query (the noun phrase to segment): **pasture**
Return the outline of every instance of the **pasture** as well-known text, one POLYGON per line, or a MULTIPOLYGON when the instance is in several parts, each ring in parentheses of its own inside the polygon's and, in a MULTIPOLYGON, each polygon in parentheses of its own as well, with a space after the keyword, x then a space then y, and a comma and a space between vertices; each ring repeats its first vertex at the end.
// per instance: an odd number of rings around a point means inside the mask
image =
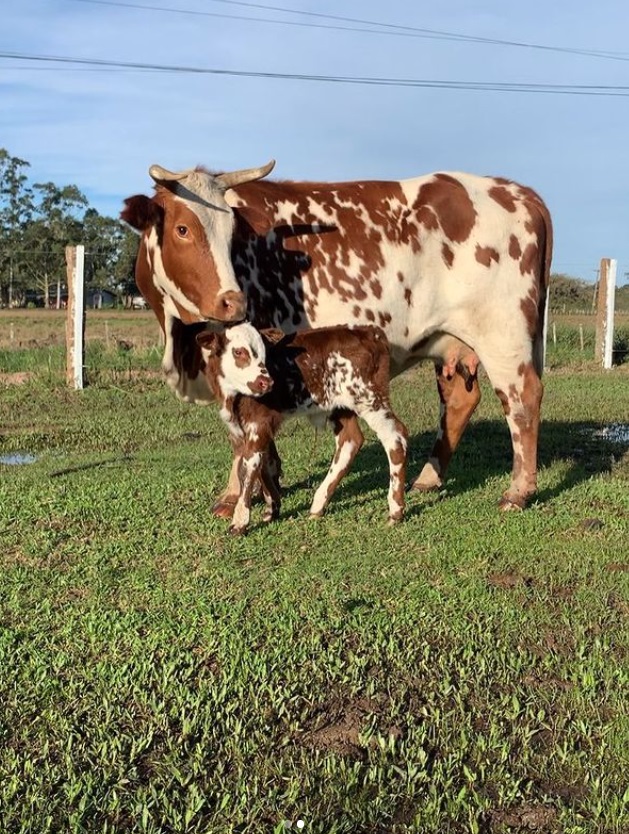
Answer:
MULTIPOLYGON (((0 311, 0 458, 31 454, 29 465, 0 464, 0 832, 7 833, 278 834, 289 830, 315 834, 505 834, 522 830, 568 834, 627 834, 629 818, 629 364, 603 374, 577 346, 548 348, 537 501, 523 513, 500 514, 496 507, 510 470, 510 444, 499 402, 483 379, 483 399, 451 464, 447 489, 438 494, 409 494, 405 522, 386 527, 387 468, 383 450, 371 434, 323 520, 308 519, 309 501, 333 454, 332 433, 316 434, 306 423, 288 423, 277 444, 284 462, 284 502, 280 521, 264 527, 256 505, 249 535, 234 539, 209 511, 229 472, 229 447, 216 410, 178 403, 160 378, 157 326, 151 313, 88 311, 87 389, 76 393, 63 386, 63 315, 46 311, 0 311)), ((424 366, 393 381, 393 403, 411 433, 409 474, 416 475, 432 443, 439 408, 431 368, 424 366)))

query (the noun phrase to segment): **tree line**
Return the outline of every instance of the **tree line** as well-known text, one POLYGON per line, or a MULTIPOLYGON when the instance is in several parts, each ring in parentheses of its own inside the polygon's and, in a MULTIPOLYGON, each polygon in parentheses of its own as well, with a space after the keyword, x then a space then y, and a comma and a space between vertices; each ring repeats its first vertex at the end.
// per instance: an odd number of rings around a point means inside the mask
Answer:
POLYGON ((51 182, 32 183, 28 176, 29 162, 10 155, 6 149, 0 147, 0 306, 62 306, 66 284, 65 246, 82 244, 85 248, 85 284, 87 292, 107 291, 121 303, 127 303, 137 291, 134 279, 134 267, 138 244, 138 236, 118 219, 104 216, 90 206, 86 196, 74 185, 59 186, 51 182))

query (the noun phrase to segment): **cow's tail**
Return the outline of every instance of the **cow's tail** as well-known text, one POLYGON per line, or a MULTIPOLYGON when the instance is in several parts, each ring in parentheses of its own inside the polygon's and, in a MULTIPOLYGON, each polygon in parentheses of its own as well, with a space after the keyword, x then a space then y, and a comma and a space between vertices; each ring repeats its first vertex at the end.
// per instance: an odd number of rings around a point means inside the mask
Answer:
POLYGON ((540 198, 538 207, 542 218, 544 231, 544 238, 539 266, 539 292, 537 326, 534 338, 533 349, 533 362, 537 373, 541 378, 545 364, 546 342, 548 320, 548 308, 550 285, 550 274, 553 245, 553 234, 552 221, 549 210, 540 198))

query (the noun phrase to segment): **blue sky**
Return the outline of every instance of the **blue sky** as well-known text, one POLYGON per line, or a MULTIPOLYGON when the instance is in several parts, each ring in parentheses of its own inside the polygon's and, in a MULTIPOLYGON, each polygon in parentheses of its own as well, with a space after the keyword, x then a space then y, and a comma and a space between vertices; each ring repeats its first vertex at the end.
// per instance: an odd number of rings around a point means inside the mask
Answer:
POLYGON ((276 158, 275 177, 330 180, 410 177, 439 169, 510 177, 536 188, 548 202, 556 225, 553 269, 593 281, 601 256, 618 259, 618 284, 628 281, 629 263, 629 6, 626 0, 602 0, 594 5, 565 0, 516 4, 499 0, 382 3, 374 0, 263 0, 237 3, 232 0, 21 0, 3 4, 0 38, 0 147, 30 163, 30 179, 77 185, 101 213, 117 217, 126 196, 152 191, 147 169, 154 162, 175 170, 202 164, 216 170, 252 167, 276 158), (617 88, 608 96, 465 89, 470 82, 537 85, 582 85, 617 88), (454 88, 367 85, 258 76, 265 73, 454 82, 454 88), (127 63, 254 73, 254 77, 124 68, 127 63), (34 59, 51 57, 105 61, 104 65, 58 63, 34 59), (338 18, 378 22, 380 27, 338 18))

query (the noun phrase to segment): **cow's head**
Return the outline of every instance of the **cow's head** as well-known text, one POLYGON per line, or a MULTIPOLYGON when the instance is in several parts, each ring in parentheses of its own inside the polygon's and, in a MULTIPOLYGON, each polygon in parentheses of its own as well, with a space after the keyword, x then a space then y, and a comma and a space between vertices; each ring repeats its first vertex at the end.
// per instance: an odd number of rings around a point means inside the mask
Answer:
POLYGON ((224 396, 229 397, 237 393, 255 396, 260 396, 271 390, 273 382, 265 365, 266 357, 265 344, 259 332, 248 322, 227 328, 223 332, 203 331, 196 335, 196 339, 206 363, 206 373, 217 377, 224 396))
POLYGON ((232 187, 263 178, 276 164, 272 161, 263 167, 213 175, 202 168, 171 172, 158 165, 152 165, 148 171, 155 183, 155 195, 150 198, 141 194, 127 199, 120 218, 143 234, 136 264, 136 283, 154 309, 160 296, 171 314, 187 323, 206 320, 233 322, 242 320, 246 313, 246 297, 237 283, 231 259, 231 248, 234 225, 233 213, 225 198, 225 192, 232 187))

